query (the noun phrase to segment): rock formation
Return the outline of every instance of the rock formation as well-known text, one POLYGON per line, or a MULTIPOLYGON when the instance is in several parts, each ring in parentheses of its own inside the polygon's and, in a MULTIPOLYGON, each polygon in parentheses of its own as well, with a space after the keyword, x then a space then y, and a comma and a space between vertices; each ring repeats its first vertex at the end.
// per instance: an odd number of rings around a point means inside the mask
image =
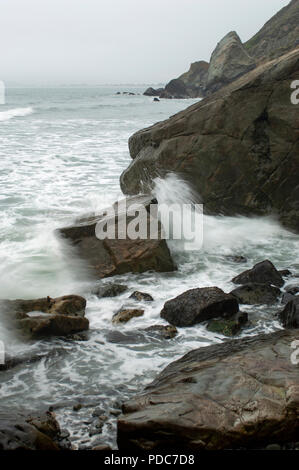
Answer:
MULTIPOLYGON (((162 235, 162 231, 160 222, 157 223, 157 229, 154 237, 145 239, 138 238, 134 240, 127 236, 127 230, 128 224, 132 222, 135 217, 129 214, 129 210, 133 205, 136 207, 148 208, 154 202, 151 196, 139 196, 135 198, 130 198, 126 200, 126 206, 123 212, 117 212, 118 202, 114 205, 116 216, 108 217, 105 216, 105 210, 102 215, 87 217, 79 220, 77 224, 73 226, 60 229, 60 234, 71 242, 76 248, 79 256, 87 261, 88 265, 96 276, 100 278, 131 272, 134 273, 139 273, 151 270, 162 272, 174 271, 176 268, 173 262, 166 242, 162 235), (98 222, 104 226, 111 223, 116 225, 115 238, 111 238, 99 239, 96 235, 96 229, 98 222), (120 217, 125 221, 125 234, 118 233, 118 223, 120 217)), ((143 217, 149 235, 149 228, 153 218, 146 210, 143 217)))
POLYGON ((121 174, 121 188, 125 194, 136 194, 142 191, 151 191, 153 178, 175 172, 191 184, 201 197, 205 212, 210 214, 243 215, 257 215, 274 214, 289 228, 299 230, 298 186, 299 170, 299 118, 298 107, 290 102, 292 80, 299 79, 299 47, 293 51, 277 59, 261 65, 210 96, 165 121, 136 133, 129 140, 130 153, 133 160, 130 166, 121 174))
POLYGON ((267 335, 227 342, 191 351, 177 361, 170 364, 141 394, 123 404, 123 412, 118 421, 118 445, 120 450, 130 451, 137 450, 157 451, 178 448, 182 451, 216 450, 240 448, 254 448, 276 442, 280 443, 297 441, 299 429, 298 413, 299 409, 299 382, 298 367, 290 362, 291 343, 299 338, 299 332, 289 330, 267 335))

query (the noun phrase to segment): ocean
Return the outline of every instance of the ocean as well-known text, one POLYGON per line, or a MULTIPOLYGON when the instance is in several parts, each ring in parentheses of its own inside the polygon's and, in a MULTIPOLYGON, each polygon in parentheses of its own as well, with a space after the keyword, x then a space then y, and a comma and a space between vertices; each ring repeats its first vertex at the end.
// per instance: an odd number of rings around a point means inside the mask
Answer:
MULTIPOLYGON (((228 292, 235 288, 230 279, 263 259, 270 259, 278 269, 288 269, 299 273, 299 237, 279 225, 275 218, 216 217, 204 216, 204 244, 186 252, 177 240, 169 241, 169 247, 179 270, 172 273, 145 273, 138 275, 127 274, 102 281, 126 284, 130 289, 118 297, 99 299, 91 293, 94 282, 83 261, 77 258, 75 251, 56 236, 55 229, 71 224, 76 217, 102 209, 121 197, 119 175, 129 165, 128 137, 138 130, 165 119, 192 104, 198 100, 162 100, 158 102, 141 94, 146 87, 99 87, 7 88, 6 104, 0 106, 0 216, 0 299, 34 298, 72 294, 83 295, 87 300, 87 316, 90 322, 88 342, 59 338, 23 343, 2 322, 0 310, 0 337, 8 354, 20 357, 44 355, 43 359, 22 364, 10 370, 0 372, 1 410, 38 411, 52 406, 62 427, 69 431, 73 445, 79 449, 106 442, 115 448, 116 413, 122 401, 143 389, 167 364, 193 349, 226 340, 223 336, 208 332, 204 324, 179 329, 179 333, 173 340, 159 340, 136 334, 148 326, 165 323, 159 315, 165 301, 191 288, 217 286, 228 292), (111 323, 112 315, 123 305, 135 305, 127 298, 134 289, 153 295, 155 301, 144 305, 145 315, 118 327, 111 323), (108 417, 101 434, 92 434, 93 412, 96 407, 108 417), (246 264, 235 264, 226 255, 241 255, 247 258, 246 264), (118 91, 130 91, 136 95, 117 95, 118 91), (80 411, 73 411, 73 405, 82 404, 80 411)), ((274 331, 281 328, 275 316, 277 306, 243 306, 249 315, 249 322, 241 336, 274 331)), ((177 174, 156 181, 155 192, 159 202, 190 202, 192 191, 177 174)))

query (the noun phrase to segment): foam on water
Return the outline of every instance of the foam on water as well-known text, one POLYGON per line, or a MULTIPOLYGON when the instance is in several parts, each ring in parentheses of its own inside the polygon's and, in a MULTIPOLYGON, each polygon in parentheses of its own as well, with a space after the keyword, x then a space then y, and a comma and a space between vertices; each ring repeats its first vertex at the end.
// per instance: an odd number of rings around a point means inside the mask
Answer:
MULTIPOLYGON (((19 343, 5 328, 0 318, 0 331, 10 353, 19 355, 43 353, 48 356, 38 362, 19 366, 0 375, 2 407, 8 409, 40 409, 41 405, 54 406, 61 424, 69 429, 76 444, 89 440, 87 423, 90 419, 93 407, 98 405, 107 409, 117 400, 122 400, 144 387, 167 364, 192 349, 224 340, 220 335, 209 333, 204 325, 180 329, 177 337, 170 341, 162 341, 142 335, 142 330, 148 326, 164 323, 159 315, 165 301, 191 288, 216 285, 228 292, 233 288, 232 277, 265 258, 271 259, 279 269, 288 268, 299 271, 299 238, 283 228, 272 218, 219 217, 203 216, 203 244, 185 252, 182 244, 175 240, 168 242, 173 256, 178 265, 178 271, 171 273, 151 273, 117 276, 112 281, 128 285, 128 291, 115 298, 100 299, 90 293, 94 284, 83 262, 78 260, 74 250, 57 237, 54 229, 69 224, 77 216, 102 209, 120 197, 119 176, 130 161, 127 145, 128 137, 139 129, 165 118, 191 104, 195 100, 166 100, 156 103, 144 96, 115 96, 116 89, 106 89, 8 90, 8 106, 14 109, 38 109, 38 112, 6 121, 0 128, 0 161, 1 183, 0 206, 0 298, 32 298, 50 295, 81 294, 87 298, 87 316, 90 321, 89 341, 69 341, 57 338, 30 343, 19 343), (143 317, 132 319, 127 325, 115 326, 111 323, 112 315, 123 305, 135 307, 140 304, 146 310, 143 317), (128 298, 133 289, 147 292, 154 297, 154 302, 138 303, 128 298), (238 265, 225 258, 229 253, 247 256, 247 263, 238 265), (81 400, 86 406, 78 413, 73 412, 73 405, 81 400)), ((155 194, 160 204, 194 204, 200 202, 200 196, 179 177, 172 174, 155 182, 155 194)), ((246 307, 251 323, 243 334, 252 335, 262 331, 270 332, 280 327, 274 317, 275 307, 246 307)), ((113 443, 115 419, 111 417, 104 429, 102 440, 113 443)))
POLYGON ((14 118, 27 116, 33 113, 34 111, 31 107, 28 107, 24 108, 18 108, 12 109, 5 111, 1 111, 0 114, 0 122, 6 121, 10 120, 14 118))

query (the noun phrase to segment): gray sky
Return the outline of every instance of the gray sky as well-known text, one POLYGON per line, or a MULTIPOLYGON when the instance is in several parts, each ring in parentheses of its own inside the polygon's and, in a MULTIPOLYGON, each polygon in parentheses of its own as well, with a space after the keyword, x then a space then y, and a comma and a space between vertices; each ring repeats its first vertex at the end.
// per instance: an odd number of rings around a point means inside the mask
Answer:
POLYGON ((289 0, 0 0, 0 79, 8 83, 40 84, 87 83, 93 84, 108 83, 151 83, 166 82, 187 70, 191 62, 202 59, 208 60, 217 42, 230 30, 236 30, 244 42, 257 32, 270 17, 289 2, 289 0))

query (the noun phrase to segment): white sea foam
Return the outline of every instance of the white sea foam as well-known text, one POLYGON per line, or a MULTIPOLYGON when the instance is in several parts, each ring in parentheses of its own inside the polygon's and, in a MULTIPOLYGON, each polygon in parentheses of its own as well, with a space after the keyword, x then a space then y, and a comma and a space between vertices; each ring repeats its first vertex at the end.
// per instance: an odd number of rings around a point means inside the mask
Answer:
POLYGON ((14 118, 23 117, 27 116, 33 113, 34 111, 32 107, 26 107, 22 108, 14 108, 9 110, 3 111, 0 112, 0 122, 6 121, 10 120, 14 118))

